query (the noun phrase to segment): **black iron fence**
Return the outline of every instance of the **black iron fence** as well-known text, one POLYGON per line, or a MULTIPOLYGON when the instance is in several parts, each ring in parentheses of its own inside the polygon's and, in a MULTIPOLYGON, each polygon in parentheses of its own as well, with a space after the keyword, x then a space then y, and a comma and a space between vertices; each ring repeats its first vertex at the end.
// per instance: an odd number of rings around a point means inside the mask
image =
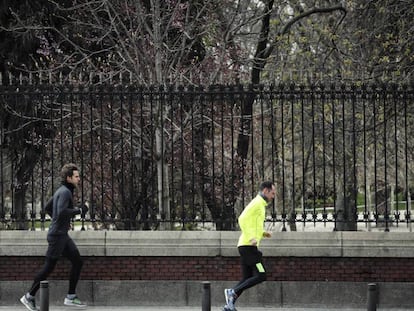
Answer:
POLYGON ((160 87, 110 86, 18 85, 0 86, 1 136, 0 161, 0 223, 3 228, 35 229, 47 227, 48 217, 44 211, 45 204, 59 184, 58 174, 61 166, 67 162, 78 163, 82 174, 82 183, 77 192, 76 202, 90 206, 86 219, 74 219, 74 225, 86 228, 143 229, 208 229, 231 230, 237 227, 237 217, 242 209, 257 192, 259 182, 272 179, 277 184, 277 197, 268 210, 268 225, 283 230, 399 230, 411 230, 411 195, 413 188, 414 102, 412 86, 395 85, 279 85, 262 86, 160 87))

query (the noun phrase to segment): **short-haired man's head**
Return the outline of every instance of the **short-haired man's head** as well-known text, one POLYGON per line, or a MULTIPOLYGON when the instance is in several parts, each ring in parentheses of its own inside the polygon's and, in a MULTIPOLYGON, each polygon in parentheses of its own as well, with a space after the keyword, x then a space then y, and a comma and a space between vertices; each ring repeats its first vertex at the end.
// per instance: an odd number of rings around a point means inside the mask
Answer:
POLYGON ((72 177, 74 171, 78 171, 78 169, 76 165, 72 163, 67 163, 69 164, 66 164, 62 167, 60 177, 61 175, 61 180, 62 182, 66 182, 67 181, 67 177, 72 177))
POLYGON ((260 191, 263 191, 265 189, 272 189, 272 188, 274 185, 275 184, 271 181, 265 181, 263 182, 262 182, 259 188, 260 191))
POLYGON ((269 181, 264 181, 260 186, 260 193, 264 199, 268 202, 269 202, 274 199, 276 193, 275 192, 275 187, 273 182, 269 181))

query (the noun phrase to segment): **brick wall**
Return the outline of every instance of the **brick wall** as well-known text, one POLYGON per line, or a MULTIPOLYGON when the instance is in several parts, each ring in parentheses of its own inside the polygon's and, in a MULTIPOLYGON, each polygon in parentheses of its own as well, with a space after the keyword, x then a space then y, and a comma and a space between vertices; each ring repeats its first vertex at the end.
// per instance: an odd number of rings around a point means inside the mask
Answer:
MULTIPOLYGON (((213 257, 139 256, 124 256, 120 257, 102 256, 84 256, 84 265, 81 278, 87 280, 212 280, 238 280, 240 276, 239 258, 218 256, 213 257)), ((332 257, 265 257, 264 259, 269 281, 327 281, 350 282, 414 282, 414 258, 354 258, 332 257)), ((43 256, 26 257, 21 256, 0 256, 0 280, 32 280, 35 273, 42 267, 44 260, 43 256)), ((62 258, 58 263, 55 270, 49 279, 67 279, 71 263, 62 258)))
MULTIPOLYGON (((366 306, 367 284, 374 282, 378 284, 381 309, 388 310, 392 308, 410 307, 414 306, 414 296, 405 294, 414 292, 414 232, 275 232, 272 238, 264 240, 260 247, 264 255, 264 262, 269 277, 267 281, 243 294, 239 302, 254 306, 319 306, 336 308, 340 306, 361 309, 366 306)), ((221 306, 223 302, 223 289, 240 279, 239 258, 236 245, 240 232, 194 231, 101 231, 74 231, 70 233, 77 245, 84 260, 84 265, 79 286, 83 299, 93 305, 151 305, 155 302, 160 305, 200 306, 200 281, 211 281, 213 305, 221 306)), ((34 231, 0 231, 0 305, 14 305, 42 266, 47 247, 46 232, 34 231)), ((61 259, 49 279, 53 286, 51 301, 55 304, 62 304, 62 295, 66 292, 70 263, 65 259, 61 259)))

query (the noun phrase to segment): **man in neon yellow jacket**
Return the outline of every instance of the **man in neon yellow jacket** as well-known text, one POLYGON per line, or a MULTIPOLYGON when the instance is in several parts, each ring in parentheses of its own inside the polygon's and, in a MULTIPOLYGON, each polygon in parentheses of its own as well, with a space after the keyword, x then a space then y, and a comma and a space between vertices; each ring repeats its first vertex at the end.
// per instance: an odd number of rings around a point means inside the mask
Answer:
POLYGON ((260 184, 259 193, 244 209, 238 219, 238 222, 241 230, 241 234, 238 243, 238 250, 241 257, 242 279, 235 287, 224 290, 226 301, 223 311, 234 311, 237 298, 241 295, 243 291, 260 283, 266 280, 266 272, 262 262, 262 254, 258 249, 261 239, 265 237, 272 237, 269 232, 264 231, 264 223, 266 206, 275 198, 275 185, 271 181, 267 181, 260 184))

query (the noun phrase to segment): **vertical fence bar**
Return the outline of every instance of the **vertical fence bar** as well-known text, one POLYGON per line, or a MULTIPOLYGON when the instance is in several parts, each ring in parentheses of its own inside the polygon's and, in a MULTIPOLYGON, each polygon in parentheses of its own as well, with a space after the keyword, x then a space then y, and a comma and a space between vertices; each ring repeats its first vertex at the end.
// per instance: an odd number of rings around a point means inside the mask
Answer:
POLYGON ((227 105, 226 103, 225 90, 223 86, 221 86, 220 91, 220 96, 219 100, 220 104, 220 127, 221 127, 220 131, 221 157, 221 171, 223 172, 220 179, 221 187, 221 200, 223 207, 226 211, 226 218, 228 218, 228 228, 234 228, 233 214, 233 210, 228 210, 226 209, 230 209, 230 205, 225 203, 225 196, 227 193, 225 189, 225 182, 226 184, 225 177, 224 171, 225 173, 225 162, 224 158, 225 146, 224 131, 225 133, 224 127, 225 129, 224 120, 224 110, 227 105))
POLYGON ((230 91, 229 105, 230 113, 230 133, 231 137, 230 141, 231 145, 231 156, 230 154, 231 162, 231 202, 233 202, 232 213, 233 217, 237 217, 234 204, 235 200, 235 188, 234 190, 235 181, 234 150, 234 145, 235 147, 234 140, 234 135, 235 137, 234 128, 234 110, 236 106, 236 101, 240 98, 238 92, 236 95, 236 89, 234 86, 230 91))
MULTIPOLYGON (((201 182, 202 186, 204 187, 205 178, 203 173, 205 170, 204 142, 205 138, 204 114, 205 102, 205 92, 203 87, 199 85, 200 111, 200 115, 201 129, 200 127, 201 135, 201 140, 203 143, 199 148, 198 152, 201 154, 201 161, 200 166, 201 166, 200 170, 201 182)), ((201 196, 202 216, 204 222, 206 220, 206 216, 205 195, 203 190, 201 196)))
POLYGON ((115 222, 116 214, 117 207, 115 202, 119 202, 119 201, 115 196, 115 164, 114 166, 115 160, 115 148, 114 117, 114 104, 115 106, 113 94, 112 93, 109 97, 109 104, 108 106, 110 110, 110 140, 111 158, 112 166, 111 164, 110 185, 111 189, 110 192, 112 200, 111 201, 111 221, 115 222))
MULTIPOLYGON (((70 129, 72 130, 70 131, 71 137, 71 157, 70 162, 75 162, 75 130, 76 132, 74 121, 74 116, 76 115, 75 108, 75 104, 77 100, 74 93, 73 92, 73 88, 69 87, 66 91, 68 92, 68 95, 70 99, 70 112, 71 116, 70 121, 71 125, 70 129)), ((62 167, 63 166, 65 161, 63 160, 64 158, 63 153, 64 155, 63 149, 64 151, 64 141, 62 138, 61 142, 61 146, 62 160, 60 167, 62 167)), ((80 116, 82 116, 82 112, 80 110, 80 116)), ((64 118, 62 114, 62 123, 64 118)), ((82 133, 82 127, 81 129, 81 135, 82 133)))
POLYGON ((315 226, 315 222, 317 217, 316 202, 317 198, 316 179, 316 169, 317 171, 316 164, 316 142, 315 137, 316 133, 315 108, 315 104, 317 93, 317 87, 314 85, 312 85, 311 96, 310 95, 311 107, 311 114, 312 130, 311 147, 312 157, 311 155, 312 161, 312 206, 312 218, 314 226, 315 226))
POLYGON ((331 107, 332 113, 331 118, 332 116, 332 129, 330 135, 331 133, 332 139, 332 168, 333 190, 333 204, 334 208, 333 212, 334 230, 335 232, 337 229, 337 220, 336 203, 337 199, 336 170, 336 154, 335 156, 336 140, 335 132, 336 124, 336 100, 337 102, 336 95, 336 88, 335 84, 332 84, 330 90, 331 94, 331 98, 330 98, 332 102, 331 107))
POLYGON ((366 130, 367 130, 366 126, 367 120, 366 108, 367 102, 367 90, 364 84, 362 90, 362 121, 363 143, 363 161, 362 159, 363 165, 363 177, 364 199, 364 218, 365 226, 369 231, 371 230, 370 221, 370 205, 369 207, 370 200, 368 200, 368 195, 369 185, 367 181, 367 152, 366 148, 367 140, 366 130))
MULTIPOLYGON (((245 118, 244 114, 245 108, 244 108, 246 104, 245 104, 248 100, 249 92, 243 89, 243 86, 241 86, 241 90, 242 94, 241 93, 240 108, 240 117, 239 130, 242 135, 246 134, 245 133, 245 118)), ((241 204, 243 206, 245 206, 245 196, 246 192, 245 187, 245 165, 242 165, 241 178, 240 182, 242 190, 241 191, 241 197, 242 195, 241 204)), ((237 138, 240 139, 240 133, 237 138)), ((237 148, 237 152, 239 152, 239 148, 237 148)), ((245 139, 244 136, 243 139, 245 139)))
POLYGON ((404 161, 405 173, 404 171, 405 177, 405 198, 406 202, 405 215, 406 222, 409 227, 411 233, 411 210, 410 199, 409 180, 408 176, 409 172, 408 161, 408 128, 407 105, 407 86, 403 86, 403 100, 404 110, 403 108, 404 114, 404 122, 403 120, 404 126, 404 161))
MULTIPOLYGON (((15 172, 14 165, 10 165, 10 172, 11 176, 10 180, 11 186, 10 196, 11 200, 11 210, 10 212, 11 220, 16 222, 14 227, 18 226, 19 227, 20 225, 18 217, 19 217, 16 212, 15 199, 15 195, 16 185, 14 181, 15 172)), ((19 100, 18 95, 18 90, 16 94, 15 93, 15 98, 12 103, 14 107, 14 109, 18 111, 17 102, 19 100)))
MULTIPOLYGON (((265 175, 265 165, 264 161, 265 155, 265 151, 264 147, 265 145, 264 124, 264 116, 265 118, 264 111, 264 102, 265 100, 264 95, 264 91, 263 86, 260 86, 260 97, 259 95, 260 101, 259 99, 260 107, 260 118, 259 116, 260 122, 260 135, 261 139, 260 158, 260 168, 261 172, 257 172, 259 173, 260 180, 264 181, 265 175)), ((254 137, 253 133, 252 132, 252 137, 254 137)))
MULTIPOLYGON (((35 232, 36 222, 36 194, 34 179, 34 173, 37 160, 33 165, 33 169, 30 175, 30 185, 31 183, 30 189, 32 194, 31 197, 31 206, 30 215, 31 225, 30 230, 35 232)), ((34 120, 41 114, 43 120, 43 113, 38 111, 35 107, 37 103, 41 103, 42 99, 42 95, 38 93, 35 93, 31 96, 35 97, 31 100, 35 103, 31 108, 30 114, 31 114, 30 118, 34 120)), ((41 146, 41 150, 45 144, 43 140, 45 136, 44 133, 44 128, 43 123, 40 130, 40 134, 42 137, 41 146)), ((32 135, 31 140, 32 148, 41 142, 36 141, 32 135)))
POLYGON ((300 89, 300 106, 301 112, 300 116, 301 124, 301 155, 302 177, 301 194, 302 206, 302 217, 303 227, 307 226, 306 225, 307 212, 306 211, 306 183, 305 154, 305 126, 304 128, 305 112, 305 90, 303 86, 301 86, 300 89))
POLYGON ((34 174, 32 171, 30 179, 31 189, 32 196, 31 197, 31 203, 30 201, 31 206, 30 215, 31 225, 30 229, 31 231, 35 231, 36 229, 36 202, 35 197, 36 199, 35 193, 36 193, 35 189, 34 180, 34 174))
POLYGON ((190 186, 191 197, 190 201, 191 217, 192 221, 196 221, 197 213, 195 205, 195 162, 194 153, 195 155, 194 148, 194 138, 195 140, 194 133, 195 129, 194 124, 194 110, 196 106, 194 103, 195 103, 194 87, 190 86, 188 91, 190 95, 186 98, 190 104, 190 108, 191 130, 191 157, 190 155, 191 161, 191 188, 190 186))
POLYGON ((170 184, 171 190, 171 208, 170 219, 165 219, 166 215, 165 214, 161 217, 165 220, 170 220, 172 225, 177 215, 175 197, 176 197, 175 188, 175 176, 174 172, 175 160, 175 148, 174 139, 175 135, 174 126, 174 119, 175 121, 174 113, 175 109, 179 108, 174 106, 176 100, 175 96, 178 96, 178 93, 175 88, 171 88, 170 91, 169 96, 170 118, 170 129, 171 135, 170 133, 171 140, 170 138, 171 160, 170 168, 171 174, 171 180, 170 184))
POLYGON ((347 190, 347 165, 346 142, 346 133, 347 135, 346 128, 346 86, 342 84, 341 89, 341 95, 340 100, 341 106, 341 110, 342 116, 341 114, 342 123, 341 136, 342 142, 341 140, 342 150, 341 149, 342 157, 342 203, 341 212, 338 216, 339 224, 341 231, 348 225, 348 217, 349 217, 348 213, 344 214, 345 203, 347 190))
POLYGON ((284 119, 285 113, 285 106, 287 101, 288 103, 288 98, 287 94, 289 91, 288 90, 284 92, 284 93, 280 103, 281 137, 281 143, 280 147, 281 151, 281 176, 282 182, 281 180, 282 188, 282 215, 284 231, 286 231, 285 224, 285 223, 288 219, 287 220, 286 199, 286 193, 287 183, 285 173, 285 117, 284 119))
MULTIPOLYGON (((210 99, 210 115, 211 127, 210 131, 211 131, 210 135, 211 141, 211 149, 212 153, 211 164, 212 165, 211 172, 211 186, 212 190, 211 190, 213 202, 214 206, 215 205, 217 204, 215 195, 216 191, 215 187, 216 183, 216 171, 215 173, 216 167, 215 163, 216 159, 215 152, 216 152, 215 147, 215 141, 214 137, 215 129, 214 108, 214 105, 216 97, 216 91, 213 87, 209 90, 211 91, 209 101, 210 99)), ((222 218, 221 222, 222 222, 221 226, 223 226, 221 228, 226 225, 225 219, 223 220, 222 218)))
POLYGON ((390 198, 390 194, 388 191, 389 187, 388 176, 388 167, 387 161, 388 155, 387 146, 388 122, 388 118, 387 99, 388 93, 387 89, 385 85, 383 85, 383 92, 382 94, 383 96, 382 100, 383 104, 382 110, 383 108, 383 139, 384 165, 384 178, 385 208, 384 215, 385 227, 385 231, 389 233, 389 211, 390 207, 388 203, 388 199, 390 198))
POLYGON ((295 170, 295 136, 296 138, 295 131, 295 109, 296 99, 295 101, 296 95, 295 86, 293 83, 291 86, 290 100, 289 100, 291 116, 290 115, 291 121, 291 134, 290 132, 291 138, 291 160, 292 164, 291 171, 292 176, 291 179, 292 180, 291 193, 292 200, 291 201, 291 214, 289 218, 291 222, 296 225, 296 189, 295 177, 296 179, 295 170))
POLYGON ((327 202, 326 198, 327 194, 326 187, 326 135, 326 131, 325 126, 326 128, 325 113, 325 90, 323 84, 319 87, 321 88, 320 97, 321 114, 322 130, 321 128, 322 144, 322 186, 322 220, 324 223, 325 226, 327 217, 326 208, 327 202))
MULTIPOLYGON (((94 137, 98 137, 98 134, 94 126, 94 122, 96 122, 97 115, 95 115, 95 109, 94 109, 97 105, 96 101, 97 95, 95 90, 89 90, 88 98, 90 107, 89 123, 90 137, 89 136, 90 142, 90 155, 89 153, 90 159, 90 172, 89 176, 90 182, 90 190, 89 212, 93 215, 95 211, 96 204, 95 193, 94 195, 95 190, 94 190, 97 185, 95 185, 95 165, 94 161, 95 157, 95 153, 98 151, 97 148, 101 148, 104 146, 99 145, 97 141, 94 144, 94 137)), ((86 215, 81 215, 81 231, 85 230, 85 221, 86 215)), ((85 204, 83 201, 81 205, 85 204)))
MULTIPOLYGON (((175 186, 173 176, 171 178, 170 188, 171 196, 171 207, 163 206, 162 201, 166 191, 163 185, 159 185, 160 181, 157 177, 157 169, 158 163, 155 161, 150 161, 150 172, 149 176, 155 176, 151 178, 151 184, 150 188, 152 193, 152 197, 158 198, 152 202, 156 206, 157 213, 160 217, 161 223, 160 229, 166 229, 166 220, 170 220, 174 219, 175 214, 175 186), (171 212, 171 214, 166 214, 171 212)), ((162 132, 164 128, 164 123, 159 124, 157 118, 157 108, 160 104, 154 96, 154 86, 145 87, 145 102, 149 107, 150 116, 149 119, 150 121, 148 125, 150 129, 151 136, 149 140, 149 144, 148 148, 151 160, 152 159, 157 156, 156 151, 156 136, 158 132, 158 126, 162 132)), ((168 174, 168 167, 165 172, 163 169, 161 175, 161 181, 163 183, 168 174), (167 172, 167 175, 164 174, 167 172)), ((171 110, 173 110, 172 105, 174 92, 172 89, 169 100, 171 104, 171 110)), ((171 156, 171 175, 173 174, 174 160, 174 156, 171 156)), ((165 163, 163 159, 159 159, 161 167, 165 163)), ((171 132, 171 138, 175 135, 171 132)))
MULTIPOLYGON (((134 209, 136 208, 136 193, 134 189, 135 173, 135 164, 134 166, 135 158, 134 131, 133 131, 135 123, 134 120, 133 97, 133 94, 129 88, 127 94, 127 100, 129 108, 129 138, 130 144, 129 149, 130 147, 129 154, 129 172, 130 170, 129 177, 129 193, 131 208, 134 209)), ((134 224, 134 228, 138 228, 138 222, 137 224, 138 215, 138 211, 133 211, 135 223, 134 224)))
MULTIPOLYGON (((140 182, 142 186, 144 183, 145 177, 144 173, 147 168, 147 162, 145 161, 144 142, 144 131, 145 125, 144 108, 145 102, 144 97, 143 90, 142 86, 138 88, 138 90, 139 114, 139 126, 141 130, 138 138, 140 150, 140 163, 139 165, 141 174, 140 182)), ((146 203, 142 208, 141 217, 144 222, 144 229, 147 229, 149 222, 150 217, 149 216, 150 211, 149 207, 146 203)), ((151 116, 146 118, 151 120, 151 116)), ((164 124, 163 127, 164 130, 164 124)))
POLYGON ((377 157, 378 152, 377 143, 377 94, 378 96, 377 88, 378 87, 374 86, 372 98, 373 112, 373 132, 374 132, 373 136, 374 138, 373 142, 374 148, 374 181, 374 202, 375 200, 374 207, 374 217, 376 225, 378 226, 379 215, 378 214, 378 192, 377 181, 378 177, 377 170, 377 157))
POLYGON ((352 109, 352 113, 351 117, 352 121, 352 159, 352 197, 354 206, 352 210, 354 215, 352 215, 352 219, 348 219, 355 222, 353 229, 358 230, 358 198, 357 175, 357 144, 358 144, 356 132, 356 116, 357 94, 357 90, 355 86, 353 86, 352 89, 351 101, 352 109))
MULTIPOLYGON (((101 210, 98 211, 98 215, 107 215, 109 210, 109 214, 111 214, 110 208, 107 210, 105 210, 105 197, 106 187, 104 179, 104 169, 106 174, 107 173, 104 167, 104 150, 105 148, 107 153, 106 144, 107 134, 104 135, 104 101, 108 98, 103 95, 100 91, 98 95, 99 117, 100 121, 99 122, 100 126, 99 127, 99 133, 100 154, 99 158, 100 162, 100 184, 101 192, 100 197, 101 195, 100 201, 101 199, 100 206, 101 210)), ((90 211, 91 221, 95 221, 97 211, 90 211)))
MULTIPOLYGON (((398 156, 399 149, 398 138, 398 131, 397 126, 398 118, 397 101, 400 101, 400 99, 397 92, 397 86, 393 86, 392 96, 393 100, 394 116, 394 155, 395 163, 394 161, 395 176, 394 174, 395 182, 395 205, 396 207, 394 213, 394 217, 396 224, 397 228, 399 225, 400 218, 399 203, 399 193, 400 191, 398 173, 399 173, 398 156)), ((394 200, 394 196, 391 199, 391 205, 394 200)))
POLYGON ((178 105, 179 105, 177 113, 179 114, 179 136, 180 144, 179 142, 180 148, 180 160, 179 164, 181 173, 180 187, 180 191, 181 195, 180 197, 181 215, 180 215, 182 226, 182 230, 185 230, 186 218, 187 218, 186 214, 185 205, 185 199, 186 193, 185 195, 186 188, 184 162, 185 151, 184 142, 184 132, 185 128, 184 123, 184 110, 183 105, 185 105, 184 91, 184 87, 180 86, 179 91, 179 101, 178 105))
MULTIPOLYGON (((246 141, 250 140, 251 141, 247 143, 250 144, 251 153, 250 166, 251 171, 250 178, 250 196, 253 197, 255 190, 255 179, 254 175, 255 171, 255 167, 254 162, 255 158, 254 129, 254 106, 252 103, 249 109, 249 114, 248 120, 250 121, 249 125, 249 129, 246 128, 249 137, 246 141)), ((256 99, 257 95, 254 85, 251 85, 251 96, 256 99)), ((250 151, 247 151, 247 155, 248 153, 250 151)), ((248 154, 247 157, 245 158, 248 158, 248 154)))
MULTIPOLYGON (((166 152, 165 144, 164 129, 166 119, 164 116, 165 98, 164 87, 160 86, 158 89, 158 95, 155 100, 156 110, 156 115, 159 115, 159 120, 155 121, 156 126, 153 133, 156 135, 155 140, 155 148, 151 147, 151 153, 154 149, 160 154, 159 165, 158 162, 154 170, 153 161, 151 161, 152 168, 152 172, 159 170, 161 171, 153 175, 158 175, 157 181, 153 179, 153 188, 155 188, 156 182, 158 182, 159 187, 158 192, 160 211, 160 217, 163 222, 162 227, 167 229, 165 221, 172 221, 171 220, 172 214, 171 207, 174 211, 175 206, 174 197, 175 191, 173 178, 171 178, 171 190, 170 188, 172 207, 169 202, 164 199, 169 196, 168 179, 168 168, 165 168, 167 164, 165 152, 166 152), (157 147, 157 139, 160 139, 159 145, 161 146, 157 147)), ((152 92, 156 89, 153 87, 150 95, 151 101, 150 100, 151 110, 151 120, 154 114, 153 103, 154 103, 152 92)), ((169 102, 173 102, 174 91, 173 87, 169 87, 169 102)), ((173 175, 174 157, 173 148, 171 148, 171 175, 173 175)), ((154 142, 152 139, 151 146, 153 146, 154 142)), ((170 222, 170 230, 173 222, 170 222)), ((170 122, 174 122, 172 118, 170 122)), ((170 137, 174 137, 172 133, 170 137)), ((171 103, 171 110, 173 110, 171 103)))
MULTIPOLYGON (((85 115, 84 115, 88 105, 85 101, 85 92, 80 89, 78 95, 78 99, 80 103, 80 126, 81 130, 80 137, 80 146, 79 150, 80 156, 80 170, 83 175, 86 173, 86 164, 84 159, 84 153, 87 154, 86 145, 87 145, 85 136, 86 136, 85 132, 88 130, 86 125, 84 129, 84 122, 87 122, 85 115)), ((83 182, 81 182, 80 197, 81 202, 81 206, 83 206, 85 201, 85 188, 86 180, 87 179, 83 178, 83 182)), ((77 161, 74 162, 79 165, 77 161)), ((74 225, 71 227, 74 229, 74 225)), ((87 160, 87 155, 85 157, 87 160)), ((92 176, 87 176, 90 177, 92 176)))
POLYGON ((124 117, 125 113, 124 109, 124 99, 123 94, 117 94, 118 96, 120 106, 119 117, 120 126, 119 130, 120 152, 121 150, 120 157, 120 182, 121 188, 120 192, 121 199, 120 203, 123 209, 127 209, 126 216, 127 217, 126 221, 128 229, 131 230, 133 225, 132 214, 132 202, 127 202, 125 194, 125 169, 124 158, 125 150, 124 152, 125 147, 124 128, 124 117))
MULTIPOLYGON (((40 221, 41 230, 44 231, 45 227, 45 219, 46 215, 44 203, 47 202, 47 197, 45 200, 45 179, 44 175, 45 167, 45 156, 47 152, 46 146, 41 149, 40 162, 40 198, 41 202, 40 221)), ((55 126, 54 119, 53 110, 54 94, 48 93, 47 96, 50 100, 48 101, 49 105, 49 110, 50 126, 55 126)), ((51 169, 49 170, 49 174, 53 174, 53 162, 54 164, 53 153, 54 149, 53 148, 54 142, 52 138, 48 138, 51 150, 51 169)), ((60 106, 62 107, 64 103, 64 100, 60 106)), ((43 123, 41 128, 44 128, 43 123)), ((44 146, 44 142, 42 145, 44 146)))
MULTIPOLYGON (((0 222, 1 222, 5 221, 6 213, 5 201, 4 192, 4 181, 5 177, 4 170, 4 157, 3 153, 4 135, 5 137, 4 130, 4 125, 3 120, 4 119, 0 118, 0 169, 0 218, 0 222)), ((2 95, 0 100, 5 100, 2 95)))
MULTIPOLYGON (((275 128, 274 107, 274 102, 273 104, 275 91, 273 85, 271 85, 269 95, 271 117, 270 121, 271 135, 271 179, 274 183, 275 181, 275 149, 274 145, 275 137, 275 128)), ((275 200, 273 200, 272 205, 272 211, 271 215, 272 219, 272 222, 274 222, 278 219, 276 219, 277 215, 276 210, 275 200)))

